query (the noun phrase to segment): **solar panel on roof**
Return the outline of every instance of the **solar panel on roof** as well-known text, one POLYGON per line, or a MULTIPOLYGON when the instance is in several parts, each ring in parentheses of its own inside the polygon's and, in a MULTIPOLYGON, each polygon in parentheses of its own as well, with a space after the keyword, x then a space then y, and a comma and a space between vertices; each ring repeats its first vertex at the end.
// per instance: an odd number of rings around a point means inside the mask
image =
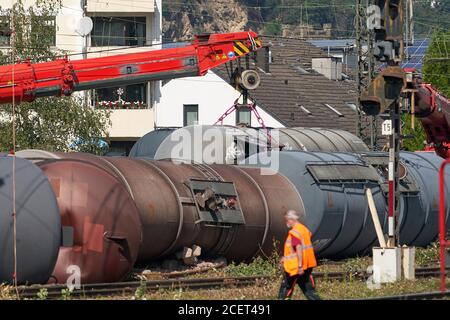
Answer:
MULTIPOLYGON (((430 39, 426 38, 421 39, 416 39, 414 43, 405 49, 406 53, 406 57, 402 67, 407 68, 414 68, 421 71, 424 58, 430 43, 430 39)), ((355 39, 334 39, 330 40, 308 40, 308 42, 314 45, 323 49, 341 49, 345 47, 351 46, 355 44, 355 39)))
POLYGON ((417 39, 414 44, 407 47, 405 51, 406 51, 406 56, 405 61, 402 65, 403 68, 414 68, 420 71, 422 67, 425 55, 428 49, 430 41, 427 37, 423 39, 417 39))

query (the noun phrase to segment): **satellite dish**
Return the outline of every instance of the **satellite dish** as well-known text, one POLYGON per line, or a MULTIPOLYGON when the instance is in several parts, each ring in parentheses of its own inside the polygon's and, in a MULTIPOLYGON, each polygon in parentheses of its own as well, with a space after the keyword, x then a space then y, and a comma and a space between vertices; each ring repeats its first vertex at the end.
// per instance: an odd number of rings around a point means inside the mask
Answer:
POLYGON ((78 34, 82 36, 86 36, 90 34, 93 28, 93 22, 91 18, 89 17, 82 17, 79 21, 75 30, 78 34))

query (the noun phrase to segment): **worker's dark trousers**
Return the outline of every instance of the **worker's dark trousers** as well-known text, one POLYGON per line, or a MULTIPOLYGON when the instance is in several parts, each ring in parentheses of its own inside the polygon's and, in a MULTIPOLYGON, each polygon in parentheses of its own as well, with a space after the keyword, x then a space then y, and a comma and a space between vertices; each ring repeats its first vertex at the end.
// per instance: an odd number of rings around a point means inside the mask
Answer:
POLYGON ((280 289, 279 294, 279 299, 283 300, 291 298, 296 284, 298 285, 308 300, 320 300, 320 298, 317 294, 315 290, 315 286, 314 281, 312 277, 312 273, 313 269, 312 268, 305 270, 304 274, 300 276, 299 275, 291 276, 288 273, 284 272, 283 279, 280 289))

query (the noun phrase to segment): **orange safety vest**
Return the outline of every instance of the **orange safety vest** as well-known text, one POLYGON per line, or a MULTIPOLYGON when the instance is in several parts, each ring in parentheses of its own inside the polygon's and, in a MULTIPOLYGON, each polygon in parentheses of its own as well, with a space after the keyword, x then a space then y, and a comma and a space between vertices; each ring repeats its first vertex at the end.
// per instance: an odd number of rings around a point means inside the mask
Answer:
POLYGON ((317 263, 314 252, 311 239, 312 235, 310 231, 303 225, 299 223, 293 228, 289 232, 285 243, 284 250, 284 263, 283 263, 285 271, 290 275, 293 276, 298 274, 298 256, 295 250, 292 246, 292 236, 300 240, 302 244, 303 251, 302 252, 302 266, 304 270, 318 266, 317 263))

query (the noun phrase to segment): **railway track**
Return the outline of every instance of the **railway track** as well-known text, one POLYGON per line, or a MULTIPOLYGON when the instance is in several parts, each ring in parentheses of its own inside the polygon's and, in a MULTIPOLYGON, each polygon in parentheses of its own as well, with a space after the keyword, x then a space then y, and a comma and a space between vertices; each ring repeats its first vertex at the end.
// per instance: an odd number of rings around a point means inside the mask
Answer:
MULTIPOLYGON (((153 291, 163 289, 177 289, 202 290, 214 288, 221 288, 253 285, 261 281, 274 279, 266 276, 254 276, 252 277, 234 277, 190 279, 182 278, 174 279, 156 280, 93 284, 89 285, 83 285, 80 289, 70 292, 70 297, 81 298, 87 298, 99 296, 120 296, 134 294, 138 288, 148 291, 153 291)), ((63 295, 63 291, 68 287, 64 285, 36 285, 32 286, 21 286, 18 288, 20 297, 30 299, 37 298, 39 293, 45 291, 46 299, 60 299, 63 295)), ((317 272, 313 274, 316 279, 321 280, 334 280, 343 281, 352 279, 359 280, 366 280, 370 275, 366 272, 360 272, 317 272)), ((418 268, 416 271, 416 277, 420 278, 433 277, 437 277, 441 274, 439 268, 418 268)), ((394 300, 421 299, 421 294, 415 294, 417 295, 405 296, 381 297, 376 299, 392 298, 394 300)), ((434 299, 440 295, 438 293, 423 294, 423 299, 434 299)))
MULTIPOLYGON (((192 290, 244 286, 253 285, 261 281, 269 279, 268 277, 237 277, 215 278, 193 279, 176 279, 152 281, 140 281, 116 283, 109 283, 84 285, 79 289, 70 292, 70 297, 85 298, 100 296, 118 296, 134 294, 138 288, 148 291, 153 291, 163 289, 180 289, 180 288, 192 290)), ((19 287, 19 294, 21 298, 26 298, 30 299, 37 298, 39 293, 45 290, 47 299, 61 299, 63 290, 68 288, 64 285, 40 285, 38 286, 23 286, 19 287)))
POLYGON ((435 292, 431 292, 417 293, 400 295, 390 296, 379 297, 363 299, 358 299, 361 300, 439 300, 443 299, 450 298, 450 291, 443 292, 437 291, 435 292))
MULTIPOLYGON (((352 272, 316 272, 312 275, 317 279, 330 280, 339 280, 358 279, 362 279, 360 280, 366 279, 371 275, 365 271, 356 271, 352 272)), ((440 268, 426 267, 428 268, 416 268, 416 278, 423 278, 440 277, 440 268)), ((450 274, 450 268, 447 268, 447 275, 450 274)))

